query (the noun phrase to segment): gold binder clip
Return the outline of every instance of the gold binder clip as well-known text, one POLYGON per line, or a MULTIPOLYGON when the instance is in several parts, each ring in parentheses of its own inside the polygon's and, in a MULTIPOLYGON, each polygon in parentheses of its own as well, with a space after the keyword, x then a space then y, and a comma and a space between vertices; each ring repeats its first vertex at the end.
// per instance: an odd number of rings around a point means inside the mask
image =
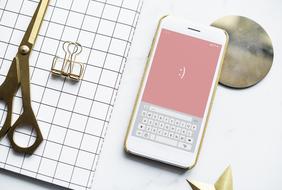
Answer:
POLYGON ((76 80, 80 80, 82 76, 84 69, 84 67, 82 63, 76 61, 76 57, 82 52, 82 47, 79 43, 75 42, 66 41, 63 45, 63 49, 65 53, 64 58, 61 58, 57 56, 54 57, 51 70, 52 73, 61 76, 76 80))

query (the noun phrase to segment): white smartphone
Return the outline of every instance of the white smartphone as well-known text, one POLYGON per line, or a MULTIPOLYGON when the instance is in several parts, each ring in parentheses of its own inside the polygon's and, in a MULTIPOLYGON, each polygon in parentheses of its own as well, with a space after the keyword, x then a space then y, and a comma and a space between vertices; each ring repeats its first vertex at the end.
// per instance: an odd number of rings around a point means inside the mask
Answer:
POLYGON ((159 26, 152 45, 144 75, 136 101, 134 109, 129 126, 125 143, 125 150, 130 153, 180 167, 189 169, 196 164, 197 159, 208 118, 213 96, 217 86, 222 62, 227 44, 228 40, 228 36, 226 32, 220 29, 209 26, 204 26, 171 16, 166 16, 160 20, 159 26))

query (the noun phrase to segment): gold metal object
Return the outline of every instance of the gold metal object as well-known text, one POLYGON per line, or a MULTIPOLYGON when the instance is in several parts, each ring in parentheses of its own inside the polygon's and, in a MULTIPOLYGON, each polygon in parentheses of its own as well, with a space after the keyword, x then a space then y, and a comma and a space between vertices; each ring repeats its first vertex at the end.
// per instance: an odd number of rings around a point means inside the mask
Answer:
POLYGON ((222 175, 219 178, 215 183, 216 184, 207 184, 200 182, 192 180, 187 180, 187 181, 193 190, 233 190, 233 186, 232 171, 230 166, 227 168, 226 168, 222 175))
POLYGON ((30 52, 30 48, 26 45, 24 45, 20 47, 20 53, 23 55, 25 55, 29 53, 30 52))
POLYGON ((7 109, 7 114, 6 119, 3 126, 0 131, 0 138, 3 138, 7 133, 7 135, 12 147, 16 152, 21 153, 32 154, 37 148, 43 140, 43 138, 35 116, 31 106, 30 90, 29 59, 30 54, 33 47, 46 11, 48 6, 49 0, 41 0, 24 35, 24 36, 18 50, 18 52, 13 60, 5 80, 0 87, 0 99, 6 103, 7 109), (32 128, 36 133, 36 140, 31 146, 27 147, 22 147, 17 144, 14 140, 14 135, 16 128, 24 127, 25 126, 32 128), (23 103, 23 112, 16 121, 12 126, 12 113, 13 99, 19 88, 21 87, 23 103))
POLYGON ((228 32, 230 39, 226 54, 220 79, 220 83, 226 86, 240 89, 250 87, 256 84, 264 78, 268 73, 272 65, 274 56, 272 43, 270 38, 264 29, 257 23, 245 17, 239 16, 226 16, 215 21, 212 25, 219 28, 226 30, 228 32))
POLYGON ((40 4, 39 4, 37 16, 36 15, 35 19, 33 23, 33 26, 30 32, 30 34, 28 40, 29 43, 34 44, 36 40, 37 36, 41 26, 42 22, 44 18, 45 13, 49 3, 49 0, 41 0, 40 4))
POLYGON ((79 43, 67 41, 63 45, 63 49, 65 53, 64 58, 61 58, 57 56, 54 57, 51 69, 51 72, 54 74, 70 78, 76 80, 80 80, 82 76, 84 69, 84 67, 82 63, 76 61, 76 57, 82 52, 82 47, 79 43))

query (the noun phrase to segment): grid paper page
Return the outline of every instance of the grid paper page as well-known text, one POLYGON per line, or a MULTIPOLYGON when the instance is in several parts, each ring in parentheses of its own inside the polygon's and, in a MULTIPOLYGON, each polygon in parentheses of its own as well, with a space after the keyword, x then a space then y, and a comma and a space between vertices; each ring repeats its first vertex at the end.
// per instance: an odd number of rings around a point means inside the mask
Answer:
MULTIPOLYGON (((33 109, 43 136, 44 141, 32 156, 16 154, 10 147, 10 143, 6 137, 0 140, 0 167, 8 170, 72 189, 90 189, 101 150, 107 127, 113 107, 126 60, 142 5, 142 1, 136 0, 51 0, 42 26, 30 59, 31 96, 33 109), (75 82, 59 77, 55 77, 50 74, 50 70, 54 56, 65 56, 61 45, 66 41, 78 42, 84 47, 82 52, 76 59, 85 64, 85 71, 81 81, 75 82)), ((0 83, 4 81, 12 60, 16 54, 18 46, 38 4, 39 0, 0 0, 0 83)), ((34 142, 35 135, 32 131, 25 129, 18 129, 15 135, 15 141, 21 145, 28 145, 34 142)), ((19 91, 14 99, 13 116, 14 122, 22 111, 21 92, 19 91)), ((2 128, 5 118, 6 108, 2 101, 0 107, 0 125, 2 128)))

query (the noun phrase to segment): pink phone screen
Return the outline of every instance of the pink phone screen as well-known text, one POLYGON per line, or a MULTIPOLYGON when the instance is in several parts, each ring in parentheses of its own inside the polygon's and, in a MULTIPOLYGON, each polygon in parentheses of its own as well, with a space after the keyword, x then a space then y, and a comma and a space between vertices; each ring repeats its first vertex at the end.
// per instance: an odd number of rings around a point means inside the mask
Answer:
POLYGON ((221 45, 194 37, 164 29, 162 29, 149 75, 142 99, 145 102, 194 116, 202 118, 204 114, 206 106, 209 96, 221 49, 221 45))

